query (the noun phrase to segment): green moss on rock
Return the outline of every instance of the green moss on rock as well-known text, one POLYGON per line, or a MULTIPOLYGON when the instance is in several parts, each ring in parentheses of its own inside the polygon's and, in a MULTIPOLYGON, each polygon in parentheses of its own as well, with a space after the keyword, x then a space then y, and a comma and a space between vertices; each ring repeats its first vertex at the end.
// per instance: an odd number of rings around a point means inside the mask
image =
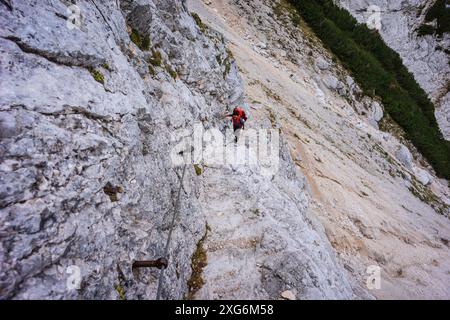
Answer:
POLYGON ((418 28, 417 32, 419 36, 432 35, 434 34, 436 30, 435 29, 433 26, 425 24, 423 24, 418 28))
POLYGON ((131 41, 137 46, 139 47, 141 44, 141 38, 139 32, 135 29, 133 27, 130 37, 131 41))
POLYGON ((91 74, 96 81, 102 84, 104 84, 104 75, 99 71, 93 68, 90 68, 88 69, 91 74))
POLYGON ((152 76, 156 75, 156 71, 152 65, 149 65, 148 68, 149 72, 152 76))
POLYGON ((140 48, 145 51, 148 51, 150 49, 151 43, 150 38, 151 37, 147 36, 143 38, 141 42, 141 46, 140 48))
POLYGON ((148 51, 150 48, 151 44, 150 37, 148 36, 142 36, 137 30, 133 28, 130 35, 130 38, 133 43, 142 50, 144 51, 148 51))
POLYGON ((194 164, 194 167, 196 175, 199 176, 202 174, 202 170, 198 164, 194 164))
POLYGON ((204 284, 204 280, 202 275, 204 267, 207 265, 207 254, 204 248, 204 243, 210 230, 209 224, 206 224, 206 230, 204 236, 200 239, 198 243, 195 251, 192 256, 191 261, 191 265, 192 271, 191 276, 187 283, 188 287, 188 294, 187 299, 193 299, 196 293, 201 289, 204 284))
POLYGON ((178 75, 176 71, 169 66, 166 66, 166 69, 170 76, 171 76, 175 81, 178 75))
POLYGON ((207 29, 207 26, 203 23, 201 19, 197 13, 192 12, 191 15, 199 28, 203 33, 205 33, 207 29))
POLYGON ((152 55, 149 59, 148 62, 153 66, 157 67, 161 67, 163 63, 162 55, 160 51, 156 50, 154 50, 152 51, 152 55))
POLYGON ((116 284, 115 289, 118 295, 118 298, 121 300, 125 300, 125 291, 123 287, 119 285, 117 285, 116 284))
POLYGON ((224 66, 225 64, 225 69, 223 75, 224 79, 228 75, 231 70, 231 66, 234 59, 234 58, 233 54, 231 50, 227 48, 226 50, 227 54, 227 56, 223 62, 224 66))

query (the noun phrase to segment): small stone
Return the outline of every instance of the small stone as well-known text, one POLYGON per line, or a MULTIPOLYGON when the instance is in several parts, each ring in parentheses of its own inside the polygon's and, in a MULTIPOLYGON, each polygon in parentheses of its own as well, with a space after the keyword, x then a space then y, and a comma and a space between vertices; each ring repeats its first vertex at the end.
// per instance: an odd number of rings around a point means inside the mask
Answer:
POLYGON ((384 112, 383 114, 383 109, 379 103, 375 101, 371 105, 372 115, 373 121, 374 119, 377 123, 378 122, 383 118, 384 112))
POLYGON ((349 76, 346 77, 346 82, 349 87, 351 88, 353 87, 355 82, 354 82, 353 78, 352 78, 349 76))
POLYGON ((415 176, 416 178, 421 184, 425 186, 430 184, 432 180, 432 178, 430 174, 425 170, 418 168, 416 169, 415 170, 415 176))
POLYGON ((255 46, 261 49, 265 49, 267 48, 267 44, 263 42, 260 42, 255 46))
POLYGON ((412 163, 413 161, 412 156, 409 150, 406 146, 402 145, 400 145, 397 149, 395 153, 395 157, 396 157, 398 161, 400 161, 406 168, 411 169, 412 169, 412 163))
POLYGON ((281 293, 281 297, 287 300, 296 300, 296 296, 295 295, 292 291, 288 290, 285 291, 281 293))
POLYGON ((330 65, 324 58, 320 57, 318 58, 317 58, 316 62, 316 66, 321 70, 328 70, 330 67, 330 65))
POLYGON ((328 89, 337 91, 341 90, 344 86, 343 84, 339 79, 332 75, 329 75, 323 79, 323 82, 328 89))

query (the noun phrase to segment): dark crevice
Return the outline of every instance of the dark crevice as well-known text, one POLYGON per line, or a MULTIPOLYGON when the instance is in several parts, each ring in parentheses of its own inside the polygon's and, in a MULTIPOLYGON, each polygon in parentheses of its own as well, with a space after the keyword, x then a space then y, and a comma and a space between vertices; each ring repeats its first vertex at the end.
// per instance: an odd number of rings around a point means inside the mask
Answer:
POLYGON ((48 116, 58 116, 63 115, 78 114, 92 120, 100 120, 105 122, 109 122, 113 121, 110 117, 97 114, 87 110, 85 108, 73 106, 65 106, 65 109, 60 111, 52 112, 42 112, 44 111, 39 112, 40 114, 48 116))
POLYGON ((93 1, 95 0, 91 0, 91 1, 103 19, 106 24, 109 28, 110 30, 114 35, 115 37, 114 30, 111 26, 106 18, 102 12, 99 8, 97 4, 93 1))
POLYGON ((68 17, 60 13, 56 12, 55 11, 55 15, 60 18, 64 20, 68 20, 68 17))
POLYGON ((11 0, 0 0, 0 3, 4 5, 8 8, 9 11, 12 11, 13 9, 12 5, 10 1, 11 0))
POLYGON ((1 38, 11 41, 15 43, 23 52, 40 56, 48 61, 56 64, 65 66, 70 67, 79 67, 88 68, 103 64, 107 61, 104 59, 99 59, 89 56, 82 55, 78 57, 83 59, 78 59, 75 57, 60 57, 54 53, 49 52, 32 47, 24 42, 19 37, 13 36, 7 36, 1 38), (81 60, 97 60, 90 63, 81 60))

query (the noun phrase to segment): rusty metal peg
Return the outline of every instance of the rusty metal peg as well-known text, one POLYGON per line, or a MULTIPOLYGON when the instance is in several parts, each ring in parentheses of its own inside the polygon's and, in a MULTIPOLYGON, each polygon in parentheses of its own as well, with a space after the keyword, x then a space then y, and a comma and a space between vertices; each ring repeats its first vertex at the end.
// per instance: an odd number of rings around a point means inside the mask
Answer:
POLYGON ((168 265, 168 260, 165 258, 160 258, 156 260, 135 261, 133 262, 132 266, 133 270, 135 268, 151 268, 166 269, 168 265))

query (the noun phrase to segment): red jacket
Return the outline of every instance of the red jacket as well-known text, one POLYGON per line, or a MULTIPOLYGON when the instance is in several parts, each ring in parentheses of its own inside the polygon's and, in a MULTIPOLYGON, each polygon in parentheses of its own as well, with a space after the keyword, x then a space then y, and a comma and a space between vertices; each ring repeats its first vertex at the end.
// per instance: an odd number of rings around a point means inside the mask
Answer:
POLYGON ((241 121, 242 118, 245 121, 247 121, 247 117, 244 110, 242 108, 238 107, 237 107, 233 110, 233 114, 229 115, 232 116, 233 126, 238 127, 242 126, 241 121))

